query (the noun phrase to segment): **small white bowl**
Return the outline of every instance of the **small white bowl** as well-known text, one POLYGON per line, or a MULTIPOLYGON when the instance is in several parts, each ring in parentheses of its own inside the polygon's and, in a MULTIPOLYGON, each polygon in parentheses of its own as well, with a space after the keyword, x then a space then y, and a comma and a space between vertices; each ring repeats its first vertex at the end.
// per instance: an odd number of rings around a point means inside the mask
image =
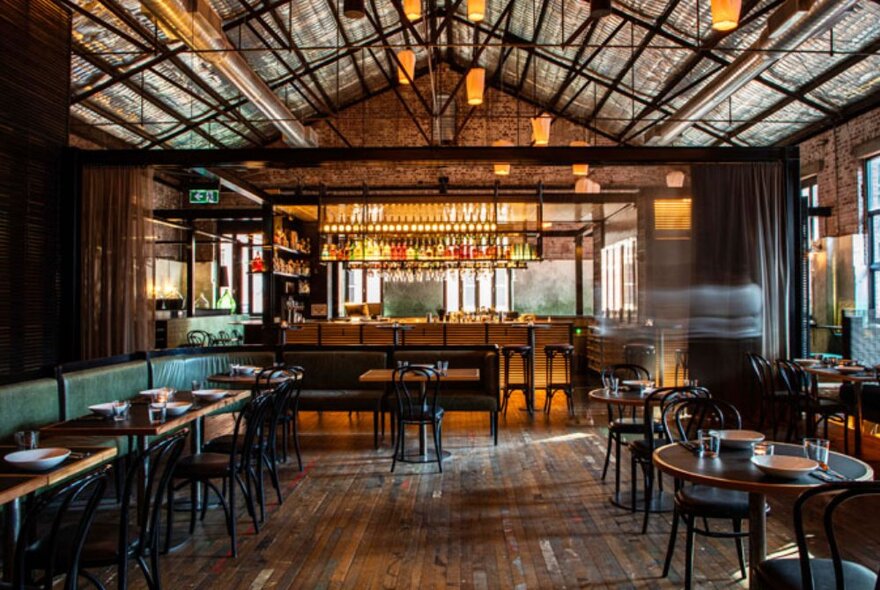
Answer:
POLYGON ((168 387, 161 388, 150 389, 139 392, 140 395, 152 397, 158 394, 162 393, 166 393, 170 398, 175 392, 176 394, 176 389, 168 387))
POLYGON ((646 389, 654 386, 654 381, 648 380, 622 380, 622 385, 632 388, 637 389, 646 389))
POLYGON ((751 462, 760 470, 766 474, 772 476, 787 479, 795 479, 808 474, 819 467, 818 462, 805 457, 785 455, 765 455, 751 457, 751 462))
POLYGON ((765 439, 765 435, 759 432, 748 430, 731 429, 729 430, 717 430, 720 440, 722 446, 732 448, 748 448, 753 444, 761 442, 765 439))
POLYGON ((70 454, 71 450, 62 448, 39 448, 39 449, 20 451, 7 454, 4 458, 7 462, 21 469, 29 471, 44 471, 55 467, 64 461, 70 454))
POLYGON ((168 402, 166 405, 166 414, 173 417, 182 415, 192 407, 192 403, 186 402, 168 402))
POLYGON ((198 390, 192 391, 192 396, 196 399, 208 402, 213 402, 225 398, 228 392, 226 390, 218 389, 204 389, 202 390, 198 390))
POLYGON ((105 417, 109 417, 113 416, 114 410, 114 404, 112 402, 97 404, 89 406, 89 410, 95 414, 105 417))
POLYGON ((834 368, 840 373, 843 374, 852 374, 859 373, 865 371, 865 367, 861 366, 849 365, 839 365, 834 368))

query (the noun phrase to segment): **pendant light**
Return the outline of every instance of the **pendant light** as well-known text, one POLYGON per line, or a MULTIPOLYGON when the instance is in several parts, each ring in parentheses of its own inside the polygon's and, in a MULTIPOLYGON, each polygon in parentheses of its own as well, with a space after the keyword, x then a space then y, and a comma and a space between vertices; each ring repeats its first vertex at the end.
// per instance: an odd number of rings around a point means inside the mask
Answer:
POLYGON ((398 80, 401 85, 409 85, 411 80, 414 80, 416 58, 414 52, 409 48, 398 51, 397 56, 399 62, 398 71, 398 80))
POLYGON ((475 67, 468 70, 466 77, 466 84, 468 103, 470 105, 481 105, 483 101, 484 86, 485 80, 485 69, 481 67, 475 67))
POLYGON ((550 138, 550 129, 552 121, 552 116, 546 113, 542 113, 536 117, 530 119, 532 127, 533 142, 537 146, 545 146, 549 144, 550 138))
POLYGON ((575 193, 580 194, 597 194, 601 192, 601 185, 598 183, 587 177, 582 177, 577 179, 575 186, 575 193))
POLYGON ((674 170, 667 173, 666 178, 666 183, 668 188, 682 188, 684 185, 685 175, 684 171, 674 170))
POLYGON ((486 0, 467 0, 467 19, 473 22, 479 22, 483 20, 485 16, 486 0))
POLYGON ((421 0, 403 0, 403 6, 404 12, 407 17, 410 21, 413 21, 421 18, 422 11, 421 0))
MULTIPOLYGON (((508 176, 510 173, 511 167, 509 163, 496 162, 494 165, 494 174, 500 176, 508 176)), ((500 139, 493 142, 493 147, 511 147, 514 145, 512 141, 500 139)))
POLYGON ((734 29, 738 26, 741 10, 741 0, 711 0, 711 6, 712 28, 719 31, 729 31, 734 29))
POLYGON ((343 13, 345 17, 352 19, 359 19, 365 17, 364 0, 344 0, 343 5, 343 13))
MULTIPOLYGON (((587 176, 589 172, 589 165, 585 163, 576 163, 572 165, 572 174, 575 176, 587 176)), ((587 147, 589 144, 585 141, 574 140, 569 143, 570 147, 580 148, 587 147)))

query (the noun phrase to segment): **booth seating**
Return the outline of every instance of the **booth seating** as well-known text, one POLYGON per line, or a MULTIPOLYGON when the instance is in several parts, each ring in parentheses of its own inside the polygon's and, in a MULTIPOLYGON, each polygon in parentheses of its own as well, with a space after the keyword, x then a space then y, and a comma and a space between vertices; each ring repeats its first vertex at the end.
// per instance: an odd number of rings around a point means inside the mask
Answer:
POLYGON ((150 353, 151 383, 153 387, 170 387, 180 390, 190 390, 193 381, 205 382, 208 376, 220 373, 228 373, 230 365, 235 364, 263 367, 272 366, 276 359, 274 350, 255 350, 225 351, 221 349, 215 353, 209 348, 198 348, 194 349, 180 348, 150 353))

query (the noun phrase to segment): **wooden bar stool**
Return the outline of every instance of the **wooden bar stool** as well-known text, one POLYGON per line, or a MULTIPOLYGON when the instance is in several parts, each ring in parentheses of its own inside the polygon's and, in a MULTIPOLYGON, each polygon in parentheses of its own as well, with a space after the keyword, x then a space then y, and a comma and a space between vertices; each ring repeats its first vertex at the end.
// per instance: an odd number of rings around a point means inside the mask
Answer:
POLYGON ((574 345, 567 343, 547 344, 544 348, 546 359, 546 371, 545 375, 546 391, 544 411, 549 415, 553 396, 557 391, 562 391, 566 396, 569 416, 574 416, 573 388, 571 376, 571 364, 574 351, 574 345), (562 361, 564 368, 564 381, 555 381, 553 368, 554 360, 562 361))
POLYGON ((531 381, 533 357, 533 350, 531 346, 525 345, 505 345, 500 349, 505 361, 504 372, 504 395, 502 403, 502 413, 505 417, 510 396, 515 391, 521 391, 524 395, 526 402, 526 408, 530 415, 534 413, 533 385, 531 381), (522 365, 522 380, 518 382, 510 382, 510 367, 514 358, 519 358, 522 365))
POLYGON ((687 383, 689 379, 689 369, 688 350, 676 349, 674 355, 675 364, 673 385, 676 386, 687 383), (681 381, 679 381, 679 377, 681 377, 681 381))

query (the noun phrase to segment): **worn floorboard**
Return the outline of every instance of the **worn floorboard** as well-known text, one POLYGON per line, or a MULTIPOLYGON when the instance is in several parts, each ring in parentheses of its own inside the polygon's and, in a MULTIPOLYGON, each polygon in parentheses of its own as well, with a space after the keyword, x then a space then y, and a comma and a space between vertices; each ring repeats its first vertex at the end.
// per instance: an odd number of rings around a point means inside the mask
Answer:
MULTIPOLYGON (((390 473, 390 446, 372 449, 372 415, 303 414, 301 440, 306 467, 302 475, 290 464, 281 467, 285 499, 281 507, 269 491, 267 521, 256 536, 241 507, 239 558, 230 559, 221 511, 212 509, 189 543, 162 559, 164 587, 172 589, 401 588, 458 588, 479 590, 501 588, 678 588, 682 585, 684 538, 680 536, 670 578, 660 578, 670 527, 669 514, 652 515, 648 534, 640 535, 641 516, 612 506, 608 501, 613 488, 613 464, 606 482, 600 481, 605 448, 605 408, 586 404, 584 391, 579 391, 576 418, 566 417, 563 396, 557 396, 551 417, 529 418, 512 403, 508 417, 502 420, 498 447, 492 446, 485 415, 447 414, 443 430, 444 448, 453 454, 439 475, 436 465, 399 464, 395 473, 390 473)), ((695 584, 700 588, 731 588, 748 586, 739 577, 733 541, 697 538, 695 584)), ((870 567, 877 567, 880 554, 876 532, 880 511, 852 515, 860 527, 848 527, 843 549, 870 567)), ((773 500, 768 535, 770 552, 791 552, 793 535, 788 505, 773 500)), ((880 459, 877 440, 866 441, 867 458, 880 459)), ((132 568, 132 588, 147 588, 142 577, 132 568)), ((628 454, 624 450, 623 480, 628 480, 628 454)), ((99 572, 105 580, 114 585, 114 571, 99 572)), ((188 517, 180 513, 176 522, 183 531, 188 517)))

